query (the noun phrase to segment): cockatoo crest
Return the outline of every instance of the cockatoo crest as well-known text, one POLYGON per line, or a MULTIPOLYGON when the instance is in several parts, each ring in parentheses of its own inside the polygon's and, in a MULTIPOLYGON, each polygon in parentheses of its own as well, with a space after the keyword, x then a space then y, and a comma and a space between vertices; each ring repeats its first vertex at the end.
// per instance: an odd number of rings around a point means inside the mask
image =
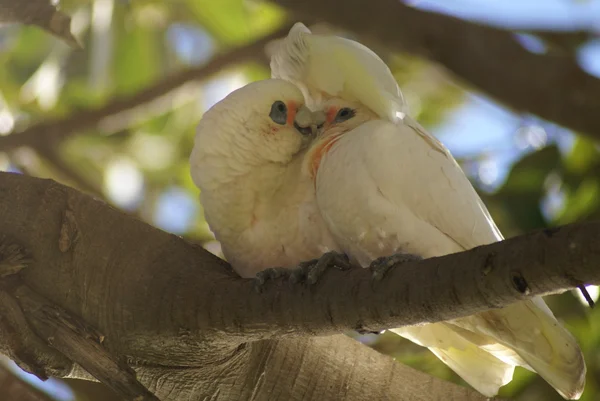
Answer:
POLYGON ((406 112, 406 104, 394 76, 381 58, 368 48, 357 42, 336 36, 314 35, 303 23, 296 23, 291 29, 288 35, 275 50, 271 59, 272 77, 284 79, 294 83, 302 90, 309 107, 316 108, 328 97, 340 97, 348 100, 359 101, 377 114, 380 118, 395 122, 403 118, 406 112))

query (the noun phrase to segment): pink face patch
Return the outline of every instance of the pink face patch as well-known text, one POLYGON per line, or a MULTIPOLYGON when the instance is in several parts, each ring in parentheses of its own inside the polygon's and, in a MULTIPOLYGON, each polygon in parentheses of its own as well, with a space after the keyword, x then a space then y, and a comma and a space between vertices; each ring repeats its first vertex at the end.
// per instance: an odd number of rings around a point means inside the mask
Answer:
POLYGON ((338 111, 339 110, 335 107, 329 107, 326 112, 326 120, 327 124, 331 124, 333 122, 338 111))
POLYGON ((316 178, 319 167, 323 157, 325 156, 339 138, 341 137, 342 133, 341 133, 328 136, 322 139, 315 147, 311 152, 310 159, 310 175, 312 180, 316 185, 316 178))
POLYGON ((294 122, 298 107, 295 101, 290 101, 286 104, 288 113, 287 118, 287 122, 286 120, 287 125, 292 126, 294 122))

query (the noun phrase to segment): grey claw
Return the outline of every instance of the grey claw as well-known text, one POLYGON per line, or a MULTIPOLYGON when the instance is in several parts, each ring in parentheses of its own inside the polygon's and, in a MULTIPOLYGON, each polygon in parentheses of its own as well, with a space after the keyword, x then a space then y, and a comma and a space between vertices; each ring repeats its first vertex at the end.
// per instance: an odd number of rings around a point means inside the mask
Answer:
POLYGON ((324 254, 318 259, 306 263, 301 266, 304 273, 304 278, 309 285, 313 285, 318 282, 327 269, 334 267, 343 271, 352 268, 352 266, 347 255, 333 251, 324 254))
POLYGON ((291 272, 289 279, 290 283, 294 284, 302 282, 305 280, 312 264, 317 262, 317 259, 309 261, 302 262, 295 268, 291 272))
POLYGON ((276 267, 274 268, 269 268, 262 271, 256 274, 254 281, 254 287, 256 291, 260 293, 264 287, 267 281, 283 277, 291 276, 292 270, 280 267, 276 267))
POLYGON ((258 273, 255 278, 255 291, 262 292, 266 282, 270 280, 286 276, 291 284, 306 282, 310 285, 314 285, 320 278, 328 268, 334 267, 343 271, 352 268, 348 257, 344 254, 332 251, 324 254, 319 258, 299 263, 297 267, 292 269, 288 269, 279 267, 266 269, 258 273))
POLYGON ((398 264, 400 264, 412 261, 419 261, 424 259, 419 256, 411 254, 405 254, 399 253, 393 255, 384 257, 380 257, 376 259, 371 263, 369 267, 373 272, 372 277, 372 281, 377 282, 382 280, 391 268, 398 264))

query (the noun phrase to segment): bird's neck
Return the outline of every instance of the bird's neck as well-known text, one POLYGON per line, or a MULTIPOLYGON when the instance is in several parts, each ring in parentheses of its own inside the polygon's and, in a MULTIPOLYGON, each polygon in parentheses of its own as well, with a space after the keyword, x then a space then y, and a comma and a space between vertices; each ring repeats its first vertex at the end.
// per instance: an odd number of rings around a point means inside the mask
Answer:
POLYGON ((304 158, 302 169, 303 174, 308 177, 314 184, 323 157, 324 157, 345 132, 346 131, 336 131, 329 134, 316 140, 314 144, 310 148, 304 158))
POLYGON ((306 191, 298 185, 302 164, 302 157, 297 157, 288 164, 270 163, 256 165, 242 171, 237 170, 211 191, 201 192, 202 201, 209 224, 217 236, 225 237, 238 235, 239 233, 252 228, 258 222, 278 216, 301 201, 306 191))

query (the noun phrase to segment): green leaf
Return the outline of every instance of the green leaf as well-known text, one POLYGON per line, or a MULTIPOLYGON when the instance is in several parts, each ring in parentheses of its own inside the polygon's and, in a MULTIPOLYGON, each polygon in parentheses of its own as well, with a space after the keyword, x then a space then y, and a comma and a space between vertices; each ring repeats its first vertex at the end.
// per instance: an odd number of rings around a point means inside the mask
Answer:
POLYGON ((242 70, 245 76, 248 80, 250 82, 267 79, 270 78, 270 69, 263 64, 253 63, 248 63, 242 70))
POLYGON ((562 225, 577 221, 584 219, 598 209, 600 205, 600 183, 596 177, 587 177, 579 186, 574 193, 568 195, 565 207, 560 215, 556 218, 556 224, 562 225))
POLYGON ((146 86, 153 81, 159 76, 162 69, 162 56, 164 39, 161 31, 157 31, 150 26, 144 26, 129 19, 128 24, 120 25, 117 30, 116 50, 114 57, 114 82, 117 93, 122 94, 130 94, 146 86))
POLYGON ((556 170, 561 170, 561 157, 557 145, 551 145, 529 154, 514 164, 503 186, 493 196, 496 200, 501 201, 514 224, 523 232, 548 226, 540 208, 540 203, 545 194, 544 183, 549 173, 556 170))
POLYGON ((580 136, 575 139, 574 146, 569 154, 564 159, 565 168, 570 172, 575 173, 582 173, 588 170, 591 166, 599 163, 600 159, 600 153, 596 147, 596 142, 588 137, 580 136))
POLYGON ((285 17, 285 13, 278 7, 266 2, 250 2, 246 0, 186 0, 187 4, 191 12, 202 26, 213 35, 217 41, 226 46, 233 46, 250 42, 269 33, 281 25, 285 17))

